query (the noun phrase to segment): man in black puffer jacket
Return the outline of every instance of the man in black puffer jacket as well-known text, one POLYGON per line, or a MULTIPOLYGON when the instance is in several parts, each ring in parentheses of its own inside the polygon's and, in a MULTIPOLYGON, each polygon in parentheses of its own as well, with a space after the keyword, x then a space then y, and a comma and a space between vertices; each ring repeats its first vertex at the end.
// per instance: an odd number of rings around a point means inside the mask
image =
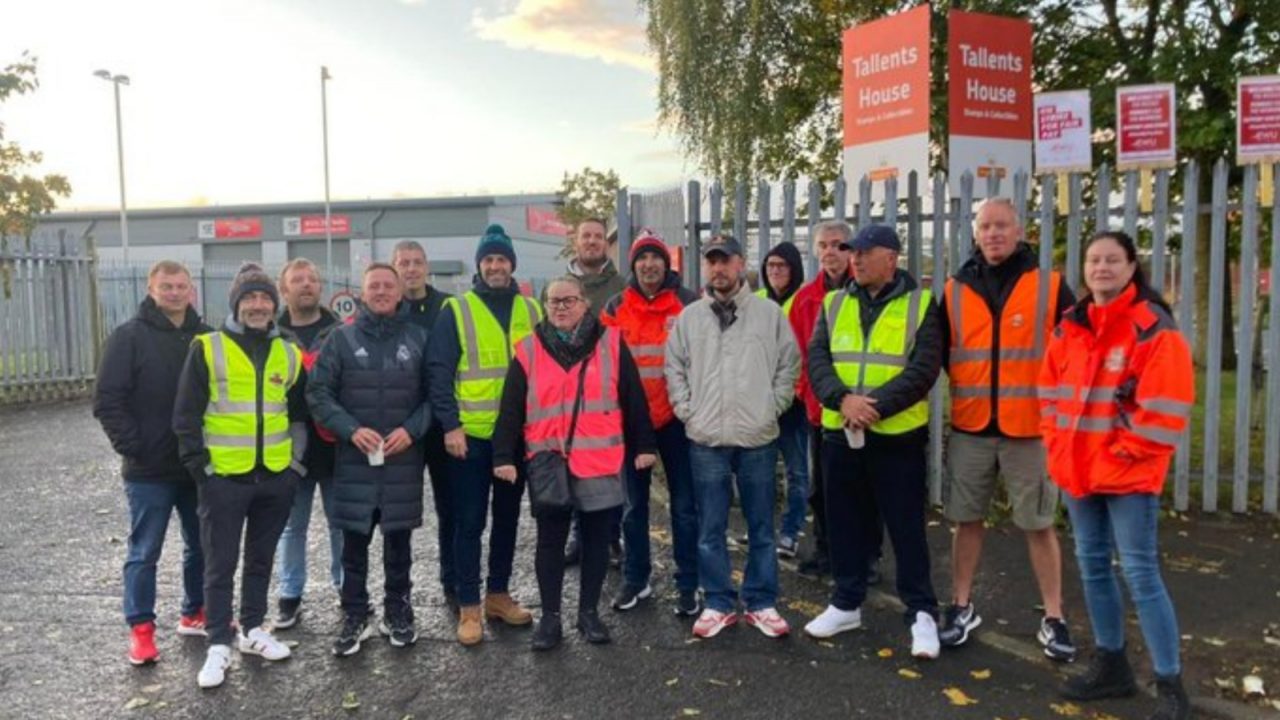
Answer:
POLYGON ((191 280, 187 267, 173 260, 154 263, 148 277, 148 297, 142 302, 135 317, 113 331, 107 341, 98 374, 93 410, 114 448, 122 457, 122 471, 130 514, 130 530, 124 572, 124 616, 131 629, 130 663, 140 665, 156 661, 159 655, 154 645, 156 568, 172 513, 177 510, 184 542, 183 567, 184 600, 177 632, 186 635, 204 635, 203 555, 200 542, 196 484, 179 459, 178 443, 170 421, 181 369, 194 336, 211 330, 189 304, 191 280))
POLYGON ((336 656, 357 654, 362 641, 372 635, 367 585, 368 551, 374 524, 382 527, 385 583, 384 618, 379 628, 396 648, 412 644, 417 638, 410 599, 411 531, 423 523, 423 441, 432 419, 424 357, 428 332, 396 314, 402 295, 401 281, 392 265, 373 263, 364 271, 361 304, 355 323, 333 329, 308 379, 308 400, 314 419, 337 435, 332 524, 343 530, 343 579, 341 597, 346 621, 332 649, 336 656))

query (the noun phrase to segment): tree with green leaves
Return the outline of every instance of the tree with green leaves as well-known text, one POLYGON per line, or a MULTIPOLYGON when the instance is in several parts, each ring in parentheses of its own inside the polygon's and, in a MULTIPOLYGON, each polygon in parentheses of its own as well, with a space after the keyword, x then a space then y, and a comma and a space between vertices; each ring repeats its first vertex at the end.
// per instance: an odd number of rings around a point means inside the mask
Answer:
POLYGON ((566 247, 562 254, 567 257, 573 254, 571 230, 586 218, 599 218, 605 220, 606 228, 613 227, 617 194, 622 185, 618 174, 612 170, 596 170, 588 166, 576 173, 565 172, 558 193, 562 203, 558 213, 560 218, 570 229, 570 236, 566 238, 566 247))
MULTIPOLYGON (((702 170, 731 184, 743 179, 807 176, 829 182, 839 175, 841 136, 841 33, 845 28, 913 7, 919 3, 864 0, 638 0, 648 19, 647 37, 660 71, 658 105, 660 122, 675 132, 702 170)), ((935 168, 947 167, 946 14, 952 9, 1026 17, 1034 27, 1034 85, 1042 91, 1090 88, 1094 129, 1104 132, 1115 129, 1115 86, 1174 81, 1178 89, 1178 151, 1183 161, 1195 159, 1201 167, 1201 201, 1208 200, 1211 163, 1234 154, 1234 103, 1238 76, 1274 73, 1280 65, 1280 3, 1243 0, 936 0, 932 4, 932 95, 931 120, 935 168)), ((1199 317, 1207 317, 1208 273, 1197 273, 1199 317)), ((1207 221, 1196 239, 1198 267, 1208 267, 1207 221)), ((1096 145, 1095 162, 1114 162, 1114 144, 1096 145)), ((1233 358, 1229 321, 1224 323, 1224 359, 1233 358)))
MULTIPOLYGON (((40 216, 49 213, 56 205, 56 196, 67 197, 71 192, 70 184, 64 176, 55 174, 40 176, 31 174, 42 161, 42 154, 37 151, 26 151, 17 143, 6 138, 4 125, 0 122, 0 234, 7 248, 8 237, 15 236, 29 240, 40 216)), ((0 103, 13 96, 34 92, 38 87, 36 58, 24 52, 20 60, 0 69, 0 103)))

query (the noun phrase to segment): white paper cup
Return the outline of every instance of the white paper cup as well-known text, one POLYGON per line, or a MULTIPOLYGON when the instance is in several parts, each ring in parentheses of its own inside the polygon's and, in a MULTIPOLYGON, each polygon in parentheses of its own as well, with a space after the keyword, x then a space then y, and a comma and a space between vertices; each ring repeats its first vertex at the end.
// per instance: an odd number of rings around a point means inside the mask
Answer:
POLYGON ((848 446, 852 449, 862 449, 865 445, 865 432, 860 429, 855 430, 845 427, 844 432, 848 446))
POLYGON ((377 449, 373 452, 367 454, 368 462, 370 466, 380 466, 384 465, 384 457, 383 444, 379 443, 377 449))

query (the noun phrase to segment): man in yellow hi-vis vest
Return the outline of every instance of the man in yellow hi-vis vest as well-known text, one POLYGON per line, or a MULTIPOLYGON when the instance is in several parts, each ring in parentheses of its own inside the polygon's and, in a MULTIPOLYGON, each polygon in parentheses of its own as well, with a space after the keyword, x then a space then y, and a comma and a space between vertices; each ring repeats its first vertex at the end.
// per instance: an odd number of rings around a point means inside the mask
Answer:
POLYGON ((181 461, 198 483, 200 530, 205 562, 204 588, 209 648, 206 661, 197 678, 200 688, 216 687, 224 682, 233 640, 241 653, 259 655, 269 660, 285 660, 291 652, 263 626, 268 607, 267 595, 275 548, 289 516, 298 479, 306 472, 300 461, 306 448, 304 379, 300 349, 282 338, 274 322, 280 302, 276 285, 258 264, 244 263, 230 286, 230 315, 221 330, 195 338, 178 383, 173 420, 181 461), (242 533, 244 569, 238 634, 232 627, 232 595, 242 533))
POLYGON ((822 463, 834 590, 829 607, 804 628, 810 636, 825 638, 861 626, 860 605, 865 601, 872 541, 868 532, 878 510, 893 544, 898 595, 907 608, 906 619, 912 630, 912 655, 923 659, 938 657, 937 598, 930 579, 930 561, 925 529, 928 395, 940 372, 944 342, 936 303, 929 292, 896 265, 902 247, 895 231, 885 224, 863 227, 852 240, 854 283, 826 295, 810 344, 809 369, 813 389, 823 406, 822 463))
POLYGON ((480 240, 476 253, 477 273, 470 291, 447 300, 431 336, 428 358, 431 407, 445 435, 445 448, 450 457, 448 473, 455 521, 454 555, 457 600, 460 606, 457 636, 462 645, 475 645, 483 639, 482 616, 521 626, 529 625, 533 618, 509 593, 520 504, 524 489, 523 476, 513 483, 493 483, 492 440, 505 378, 516 345, 530 334, 542 315, 538 302, 522 295, 512 275, 517 263, 512 241, 500 225, 490 225, 480 240), (492 507, 486 592, 482 611, 480 591, 481 540, 492 507))

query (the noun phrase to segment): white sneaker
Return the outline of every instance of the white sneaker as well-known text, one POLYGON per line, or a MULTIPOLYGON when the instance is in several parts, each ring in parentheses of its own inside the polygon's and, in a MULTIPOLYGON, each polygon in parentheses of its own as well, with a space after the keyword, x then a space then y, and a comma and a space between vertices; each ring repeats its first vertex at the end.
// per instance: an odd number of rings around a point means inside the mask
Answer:
POLYGON ((805 633, 814 638, 829 638, 843 632, 857 629, 861 627, 861 615, 860 608, 849 611, 841 610, 833 606, 828 606, 822 613, 805 625, 804 629, 805 633))
POLYGON ((259 626, 249 631, 247 635, 238 635, 237 646, 240 653, 258 655, 270 661, 282 660, 291 656, 290 648, 276 640, 272 634, 259 626))
POLYGON ((220 686, 224 682, 226 671, 229 667, 231 662, 231 648, 227 645, 217 644, 209 647, 207 653, 206 660, 197 677, 198 687, 203 688, 212 688, 220 686))
POLYGON ((912 640, 912 655, 917 658, 924 659, 935 659, 939 656, 940 646, 936 621, 930 614, 919 610, 916 615, 916 622, 911 626, 912 640))

